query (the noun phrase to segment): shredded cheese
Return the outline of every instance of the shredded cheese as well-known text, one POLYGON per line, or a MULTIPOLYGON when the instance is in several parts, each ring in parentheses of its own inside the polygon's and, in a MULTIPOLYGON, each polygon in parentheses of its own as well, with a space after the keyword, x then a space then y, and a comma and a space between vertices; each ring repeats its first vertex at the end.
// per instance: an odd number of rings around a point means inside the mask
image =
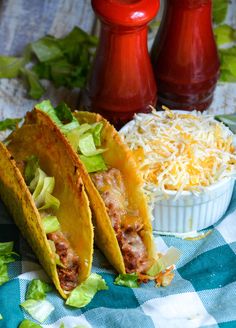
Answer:
POLYGON ((162 199, 167 196, 166 191, 172 190, 177 192, 177 196, 181 194, 184 190, 196 193, 200 192, 205 188, 225 178, 236 176, 236 153, 233 143, 233 136, 229 129, 209 115, 203 114, 196 112, 187 113, 175 112, 166 109, 165 112, 158 112, 153 109, 152 114, 137 114, 134 118, 133 125, 121 134, 123 140, 132 150, 142 175, 145 183, 144 190, 151 200, 162 199))

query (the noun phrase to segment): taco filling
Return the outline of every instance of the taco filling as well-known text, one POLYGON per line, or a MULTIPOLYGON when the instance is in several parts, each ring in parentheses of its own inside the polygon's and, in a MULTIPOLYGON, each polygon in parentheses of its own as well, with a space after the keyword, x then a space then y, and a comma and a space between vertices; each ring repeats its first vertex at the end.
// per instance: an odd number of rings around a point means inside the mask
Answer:
POLYGON ((138 272, 144 272, 148 265, 150 264, 148 260, 148 254, 146 248, 140 235, 143 225, 141 219, 138 214, 138 210, 134 210, 129 208, 127 192, 125 188, 124 179, 120 171, 116 167, 104 172, 99 172, 91 175, 92 180, 100 194, 104 202, 113 227, 122 253, 127 273, 138 272))
POLYGON ((55 183, 55 179, 46 175, 44 171, 40 169, 38 160, 35 156, 31 156, 22 163, 22 162, 18 165, 24 170, 24 177, 28 187, 33 197, 36 206, 40 214, 45 232, 51 248, 55 254, 58 275, 61 287, 65 291, 72 291, 78 284, 79 262, 79 258, 71 247, 69 242, 64 233, 60 229, 60 224, 55 214, 60 205, 60 201, 52 195, 55 183))
POLYGON ((64 234, 60 231, 55 231, 57 232, 47 234, 47 239, 53 241, 55 246, 55 252, 59 257, 61 265, 57 265, 57 270, 60 282, 62 289, 66 291, 70 291, 74 289, 78 284, 79 261, 79 257, 74 252, 64 234))

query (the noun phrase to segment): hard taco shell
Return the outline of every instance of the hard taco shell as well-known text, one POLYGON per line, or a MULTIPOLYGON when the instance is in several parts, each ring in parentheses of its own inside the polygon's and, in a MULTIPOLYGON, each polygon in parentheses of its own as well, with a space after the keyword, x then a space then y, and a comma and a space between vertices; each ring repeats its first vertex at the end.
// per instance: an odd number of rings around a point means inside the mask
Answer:
POLYGON ((60 200, 60 206, 55 214, 60 222, 61 230, 66 236, 71 246, 79 257, 80 263, 78 282, 84 281, 88 276, 91 270, 93 249, 93 229, 91 221, 91 212, 89 207, 89 203, 79 171, 77 158, 64 141, 63 136, 55 129, 50 129, 45 125, 25 125, 10 135, 10 141, 8 145, 8 149, 0 142, 0 196, 8 208, 20 230, 23 235, 27 240, 47 273, 54 283, 62 297, 67 298, 68 294, 63 291, 60 285, 56 267, 55 256, 50 247, 42 225, 41 217, 35 205, 31 194, 20 171, 20 163, 26 159, 29 155, 35 155, 39 160, 40 168, 50 176, 55 177, 55 187, 53 195, 60 200))
MULTIPOLYGON (((142 190, 142 179, 138 171, 136 163, 131 152, 128 148, 122 141, 118 133, 112 125, 99 114, 81 111, 73 113, 80 124, 85 123, 91 124, 97 122, 103 122, 103 128, 101 134, 101 147, 108 150, 102 154, 107 167, 113 168, 117 168, 122 174, 127 192, 130 206, 139 210, 139 214, 142 219, 143 227, 141 234, 142 239, 146 247, 151 264, 156 257, 156 252, 153 240, 152 231, 152 227, 146 198, 142 190)), ((93 223, 95 227, 95 242, 105 255, 109 261, 119 273, 125 273, 126 271, 122 254, 114 231, 104 203, 98 191, 92 181, 83 164, 80 160, 78 155, 76 153, 78 166, 88 195, 93 216, 93 223)), ((45 125, 53 129, 59 129, 47 114, 35 108, 33 111, 27 114, 25 124, 40 124, 45 125)), ((69 143, 65 136, 65 142, 69 143)))

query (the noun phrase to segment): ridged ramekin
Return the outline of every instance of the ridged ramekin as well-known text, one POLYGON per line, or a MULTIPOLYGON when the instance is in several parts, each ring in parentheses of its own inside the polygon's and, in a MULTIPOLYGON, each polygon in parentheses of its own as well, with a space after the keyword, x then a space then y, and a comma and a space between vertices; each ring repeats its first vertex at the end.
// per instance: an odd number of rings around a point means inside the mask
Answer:
MULTIPOLYGON (((206 188, 202 192, 195 194, 189 191, 184 191, 176 198, 176 191, 167 191, 165 199, 154 202, 152 214, 153 218, 152 224, 154 231, 163 234, 189 234, 194 233, 210 226, 217 222, 225 213, 231 200, 234 187, 234 178, 224 178, 224 179, 206 188)), ((134 127, 134 119, 125 125, 120 131, 123 135, 134 127)))
POLYGON ((229 205, 232 195, 234 187, 234 179, 230 178, 227 178, 206 188, 207 189, 196 195, 189 191, 183 191, 177 199, 175 199, 176 193, 175 191, 167 191, 168 199, 158 201, 154 204, 153 213, 153 230, 161 233, 186 233, 201 230, 210 226, 217 222, 225 213, 229 205))

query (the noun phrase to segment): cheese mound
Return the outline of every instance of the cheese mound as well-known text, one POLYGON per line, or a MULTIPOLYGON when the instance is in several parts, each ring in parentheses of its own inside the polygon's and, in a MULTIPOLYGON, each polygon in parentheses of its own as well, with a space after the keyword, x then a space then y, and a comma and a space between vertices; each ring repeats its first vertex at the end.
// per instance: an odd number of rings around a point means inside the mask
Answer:
POLYGON ((161 199, 167 195, 166 191, 176 191, 178 196, 183 191, 191 191, 195 193, 201 192, 205 188, 225 178, 229 177, 236 176, 236 153, 233 143, 233 135, 228 128, 221 123, 217 121, 211 116, 197 112, 186 113, 174 112, 167 109, 163 112, 158 112, 153 109, 152 114, 139 114, 135 115, 133 123, 130 127, 121 134, 123 140, 133 152, 145 183, 144 190, 151 199, 161 199))

